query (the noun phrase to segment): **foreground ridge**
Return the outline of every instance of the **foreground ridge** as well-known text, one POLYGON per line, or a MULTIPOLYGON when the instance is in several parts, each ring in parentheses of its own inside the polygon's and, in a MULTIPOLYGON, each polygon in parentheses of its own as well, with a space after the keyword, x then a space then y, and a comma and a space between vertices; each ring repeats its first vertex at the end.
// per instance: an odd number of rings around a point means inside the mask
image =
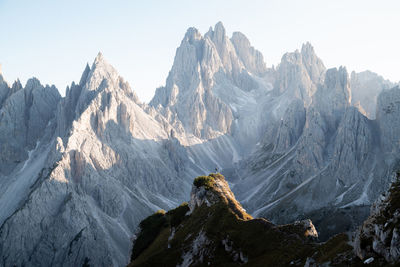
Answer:
POLYGON ((355 262, 362 263, 353 256, 352 249, 345 234, 338 235, 322 245, 317 243, 318 234, 311 220, 296 221, 294 224, 276 225, 263 218, 254 218, 246 212, 235 198, 224 177, 218 173, 213 173, 207 176, 199 176, 194 180, 189 203, 184 203, 177 208, 166 212, 161 210, 150 216, 140 223, 140 231, 134 243, 132 254, 132 261, 129 266, 235 266, 244 264, 250 266, 300 266, 326 263, 349 264, 355 262))
POLYGON ((216 173, 212 173, 207 176, 200 176, 194 179, 189 203, 183 203, 178 207, 167 212, 161 210, 150 216, 140 223, 140 231, 134 243, 132 254, 132 262, 127 266, 236 266, 240 265, 253 266, 359 266, 367 264, 371 266, 391 266, 399 262, 400 257, 399 242, 400 182, 400 173, 396 173, 396 177, 387 194, 383 194, 377 202, 372 207, 370 216, 353 236, 351 243, 349 237, 352 233, 342 233, 334 236, 324 243, 319 243, 317 230, 309 219, 283 225, 276 225, 263 218, 254 218, 247 213, 236 199, 223 175, 216 173))

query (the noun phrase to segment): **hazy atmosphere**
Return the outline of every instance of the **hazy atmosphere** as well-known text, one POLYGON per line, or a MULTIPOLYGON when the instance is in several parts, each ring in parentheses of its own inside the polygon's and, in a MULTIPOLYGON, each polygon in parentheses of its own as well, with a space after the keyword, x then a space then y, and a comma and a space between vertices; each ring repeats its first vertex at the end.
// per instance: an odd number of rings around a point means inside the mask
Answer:
POLYGON ((400 80, 400 38, 392 38, 398 34, 398 13, 400 9, 399 1, 372 1, 368 0, 346 1, 291 1, 287 0, 247 1, 234 0, 226 1, 120 1, 77 1, 23 0, 19 1, 7 0, 0 0, 0 25, 2 40, 0 44, 0 61, 5 79, 11 82, 19 77, 23 84, 32 76, 36 77, 44 83, 55 84, 63 96, 67 85, 79 79, 85 62, 91 63, 99 50, 114 65, 135 90, 142 101, 148 102, 153 96, 156 88, 164 84, 176 50, 180 43, 182 37, 188 27, 197 27, 202 34, 219 21, 223 22, 229 36, 234 31, 240 31, 246 34, 254 47, 263 53, 267 66, 279 64, 282 54, 300 48, 302 43, 310 41, 318 54, 328 68, 344 65, 351 71, 371 70, 394 82, 400 80))

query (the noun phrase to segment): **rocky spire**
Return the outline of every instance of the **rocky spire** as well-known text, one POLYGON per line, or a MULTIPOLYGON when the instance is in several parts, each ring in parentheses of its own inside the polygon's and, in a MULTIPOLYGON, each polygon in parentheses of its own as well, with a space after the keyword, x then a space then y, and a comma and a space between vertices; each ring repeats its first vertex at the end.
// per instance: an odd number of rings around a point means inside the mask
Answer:
POLYGON ((349 107, 351 102, 351 92, 348 75, 346 68, 341 66, 339 69, 335 68, 328 69, 326 72, 324 84, 319 87, 313 98, 313 104, 317 109, 320 113, 324 115, 330 127, 336 128, 337 124, 344 113, 347 107, 349 107))
POLYGON ((400 134, 399 136, 400 128, 400 87, 397 86, 391 89, 382 91, 379 95, 377 103, 376 119, 379 125, 381 136, 381 141, 383 148, 384 153, 389 154, 398 154, 400 150, 399 146, 400 140, 400 134))
POLYGON ((311 80, 315 83, 320 83, 323 79, 323 75, 326 69, 321 59, 318 58, 316 54, 312 45, 308 42, 304 44, 303 43, 301 50, 302 60, 303 64, 306 68, 311 80))
POLYGON ((231 39, 230 39, 234 46, 237 54, 240 59, 248 71, 261 76, 265 73, 267 69, 264 60, 263 55, 257 50, 251 46, 250 42, 245 35, 240 32, 234 32, 231 39))
POLYGON ((90 68, 88 63, 87 63, 84 71, 81 76, 81 78, 79 84, 81 86, 82 86, 86 83, 88 76, 90 72, 90 68))
POLYGON ((350 83, 352 94, 352 105, 357 106, 361 106, 365 111, 367 117, 371 119, 375 119, 376 115, 376 111, 377 101, 378 96, 383 90, 392 88, 394 85, 393 83, 385 79, 381 76, 377 74, 370 71, 365 71, 357 73, 353 71, 350 77, 350 83))

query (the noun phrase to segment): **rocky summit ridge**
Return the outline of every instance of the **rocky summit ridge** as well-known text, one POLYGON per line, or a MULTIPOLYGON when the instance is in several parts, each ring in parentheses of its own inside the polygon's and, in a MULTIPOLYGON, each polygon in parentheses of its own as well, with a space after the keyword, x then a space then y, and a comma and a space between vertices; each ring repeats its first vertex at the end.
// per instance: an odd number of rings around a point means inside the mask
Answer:
POLYGON ((200 176, 194 179, 189 205, 186 201, 178 207, 167 212, 161 210, 143 220, 140 224, 139 231, 133 245, 132 260, 129 266, 253 266, 361 266, 368 264, 375 266, 393 266, 399 262, 399 235, 398 231, 400 206, 400 182, 398 173, 392 184, 388 193, 383 195, 379 199, 372 207, 370 216, 358 230, 352 233, 342 233, 334 236, 325 242, 318 242, 318 233, 312 222, 308 219, 284 225, 275 225, 266 219, 260 218, 255 219, 247 213, 236 199, 224 177, 218 173, 212 173, 207 176, 200 176))
POLYGON ((194 181, 189 204, 185 202, 177 208, 167 212, 159 211, 141 222, 138 235, 133 247, 131 266, 155 266, 159 265, 168 266, 237 266, 241 265, 256 266, 286 266, 293 262, 297 265, 305 263, 309 254, 318 246, 312 242, 318 237, 317 231, 310 220, 299 221, 289 225, 277 226, 264 219, 255 219, 246 212, 235 198, 224 177, 218 173, 211 173, 210 175, 197 177, 194 181))

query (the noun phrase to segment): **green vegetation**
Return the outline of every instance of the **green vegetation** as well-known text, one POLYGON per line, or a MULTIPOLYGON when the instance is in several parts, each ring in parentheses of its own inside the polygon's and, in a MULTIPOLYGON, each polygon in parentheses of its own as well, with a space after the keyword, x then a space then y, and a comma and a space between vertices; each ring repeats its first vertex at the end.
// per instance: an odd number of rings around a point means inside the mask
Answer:
POLYGON ((215 183, 215 179, 214 177, 209 175, 210 176, 200 176, 194 179, 194 180, 193 184, 197 187, 199 187, 204 186, 206 190, 208 190, 212 188, 215 183))
POLYGON ((166 213, 164 210, 160 210, 143 220, 139 225, 141 230, 136 240, 132 250, 132 255, 131 260, 134 260, 140 255, 160 236, 164 236, 166 232, 164 229, 178 226, 183 220, 186 214, 189 210, 188 203, 184 202, 178 207, 166 213))
POLYGON ((330 239, 326 242, 321 245, 317 248, 317 252, 315 256, 317 262, 321 264, 325 262, 331 262, 331 265, 332 264, 339 261, 343 264, 342 259, 338 258, 339 255, 345 255, 349 253, 352 254, 353 250, 352 246, 348 244, 349 240, 347 235, 343 233, 335 236, 330 239))
POLYGON ((168 215, 170 225, 173 227, 177 227, 182 221, 185 217, 185 215, 189 210, 188 204, 189 203, 185 202, 178 207, 172 210, 168 211, 167 215, 168 215))
POLYGON ((222 201, 210 207, 203 205, 199 207, 189 216, 184 216, 188 210, 187 203, 167 213, 165 217, 168 222, 149 246, 137 256, 130 266, 175 266, 181 263, 183 251, 191 250, 193 240, 203 231, 208 240, 212 240, 215 245, 212 257, 204 256, 204 265, 210 262, 210 266, 236 266, 240 261, 234 259, 234 252, 227 252, 221 242, 227 238, 232 244, 233 251, 242 252, 248 259, 248 266, 288 266, 292 260, 299 260, 304 264, 307 257, 312 255, 314 245, 304 235, 304 231, 298 227, 290 225, 277 227, 264 219, 239 219, 226 203, 222 201), (174 237, 169 240, 172 231, 175 231, 174 237))
POLYGON ((165 211, 161 210, 148 217, 141 222, 139 226, 141 230, 133 247, 132 254, 132 260, 133 260, 150 245, 159 234, 162 229, 166 226, 167 220, 165 215, 165 211))
MULTIPOLYGON (((197 252, 201 251, 201 262, 199 262, 199 255, 192 255, 196 266, 236 266, 240 265, 251 266, 303 266, 308 258, 312 257, 318 265, 329 264, 333 266, 358 266, 363 263, 356 258, 345 234, 338 235, 324 243, 317 243, 311 238, 305 236, 305 229, 301 224, 275 225, 262 218, 254 219, 244 211, 236 200, 226 196, 221 196, 219 201, 210 206, 204 204, 194 210, 190 215, 186 216, 189 209, 188 204, 184 203, 175 209, 163 214, 154 214, 140 224, 142 230, 135 244, 132 259, 134 259, 129 266, 176 266, 182 263, 182 256, 193 249, 195 239, 197 252), (145 231, 158 232, 145 240, 140 238, 145 231), (204 234, 206 238, 199 245, 199 236, 204 234)), ((212 187, 217 180, 225 178, 220 174, 213 173, 206 176, 197 177, 193 182, 196 187, 205 186, 208 190, 213 189, 217 195, 225 192, 212 187)))

